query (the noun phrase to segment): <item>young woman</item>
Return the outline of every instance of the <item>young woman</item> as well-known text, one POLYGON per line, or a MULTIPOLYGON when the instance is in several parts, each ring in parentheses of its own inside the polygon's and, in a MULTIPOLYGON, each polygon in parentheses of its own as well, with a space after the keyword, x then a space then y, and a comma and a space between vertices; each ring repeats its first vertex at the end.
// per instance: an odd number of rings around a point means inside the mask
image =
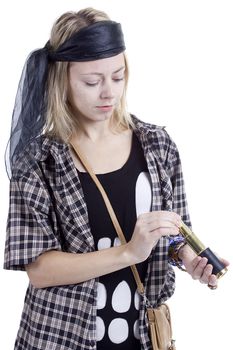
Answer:
POLYGON ((151 349, 145 312, 145 299, 140 296, 129 266, 136 264, 145 287, 146 298, 154 308, 169 298, 174 292, 174 274, 171 263, 183 264, 191 276, 215 288, 217 281, 206 259, 197 257, 183 242, 179 234, 181 219, 190 226, 178 152, 174 143, 163 128, 145 123, 127 113, 125 101, 128 73, 124 41, 120 24, 111 21, 105 13, 88 8, 75 13, 65 13, 54 24, 49 41, 44 48, 33 52, 27 60, 20 83, 14 111, 8 159, 8 172, 11 178, 10 204, 5 255, 5 269, 26 270, 30 280, 15 346, 16 350, 119 349, 151 349), (105 189, 109 197, 127 240, 127 244, 120 244, 100 193, 81 163, 75 151, 76 146, 82 152, 105 189))

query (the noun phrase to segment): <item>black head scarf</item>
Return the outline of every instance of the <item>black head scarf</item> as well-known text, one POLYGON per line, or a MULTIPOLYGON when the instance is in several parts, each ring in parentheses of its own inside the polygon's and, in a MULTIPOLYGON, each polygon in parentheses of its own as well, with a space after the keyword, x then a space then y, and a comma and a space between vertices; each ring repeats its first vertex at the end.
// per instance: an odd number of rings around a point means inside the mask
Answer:
POLYGON ((10 139, 8 143, 5 156, 6 168, 9 177, 11 177, 13 167, 19 155, 32 140, 36 140, 42 133, 46 122, 45 118, 47 107, 46 87, 48 72, 48 65, 54 62, 77 62, 97 60, 114 56, 124 51, 125 49, 124 39, 120 24, 113 21, 100 21, 83 28, 73 35, 55 50, 52 49, 49 42, 41 49, 35 51, 30 54, 24 66, 18 87, 12 119, 11 132, 10 139))

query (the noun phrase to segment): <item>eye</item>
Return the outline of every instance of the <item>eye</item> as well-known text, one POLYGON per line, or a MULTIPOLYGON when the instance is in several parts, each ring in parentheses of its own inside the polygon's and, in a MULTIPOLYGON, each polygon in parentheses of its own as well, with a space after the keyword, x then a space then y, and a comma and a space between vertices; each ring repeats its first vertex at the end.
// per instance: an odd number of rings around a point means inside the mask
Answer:
POLYGON ((113 81, 118 82, 122 81, 126 78, 124 77, 120 77, 122 78, 113 78, 113 81))
POLYGON ((91 87, 96 86, 98 85, 98 82, 86 82, 84 83, 88 86, 93 86, 91 87))

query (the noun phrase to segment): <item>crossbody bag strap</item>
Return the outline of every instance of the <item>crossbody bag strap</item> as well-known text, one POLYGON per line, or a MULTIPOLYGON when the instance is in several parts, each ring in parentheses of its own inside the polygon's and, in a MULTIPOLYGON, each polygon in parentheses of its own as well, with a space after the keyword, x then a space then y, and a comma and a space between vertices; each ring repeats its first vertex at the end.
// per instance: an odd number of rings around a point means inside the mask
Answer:
MULTIPOLYGON (((102 196, 113 224, 114 227, 122 244, 126 244, 127 242, 124 235, 118 220, 113 209, 109 199, 103 187, 100 182, 96 176, 93 172, 91 166, 90 166, 77 146, 71 143, 70 143, 72 146, 77 156, 86 170, 94 181, 102 196)), ((130 267, 132 271, 135 281, 136 282, 138 291, 141 295, 144 294, 144 288, 143 283, 142 283, 137 269, 135 265, 130 266, 130 267)))

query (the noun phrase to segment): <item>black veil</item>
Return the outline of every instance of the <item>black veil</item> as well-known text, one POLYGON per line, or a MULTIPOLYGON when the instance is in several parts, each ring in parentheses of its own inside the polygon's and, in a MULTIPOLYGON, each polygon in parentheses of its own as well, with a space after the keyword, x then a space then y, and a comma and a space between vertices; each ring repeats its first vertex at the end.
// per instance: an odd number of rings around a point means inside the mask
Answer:
POLYGON ((125 51, 124 39, 120 24, 113 21, 100 21, 83 28, 74 34, 54 51, 48 42, 44 48, 32 52, 27 59, 22 72, 16 96, 12 119, 10 138, 6 150, 5 157, 6 169, 10 179, 12 174, 12 169, 19 155, 32 140, 36 140, 43 132, 46 123, 47 101, 47 80, 49 65, 58 62, 74 62, 89 61, 111 57, 125 51))

